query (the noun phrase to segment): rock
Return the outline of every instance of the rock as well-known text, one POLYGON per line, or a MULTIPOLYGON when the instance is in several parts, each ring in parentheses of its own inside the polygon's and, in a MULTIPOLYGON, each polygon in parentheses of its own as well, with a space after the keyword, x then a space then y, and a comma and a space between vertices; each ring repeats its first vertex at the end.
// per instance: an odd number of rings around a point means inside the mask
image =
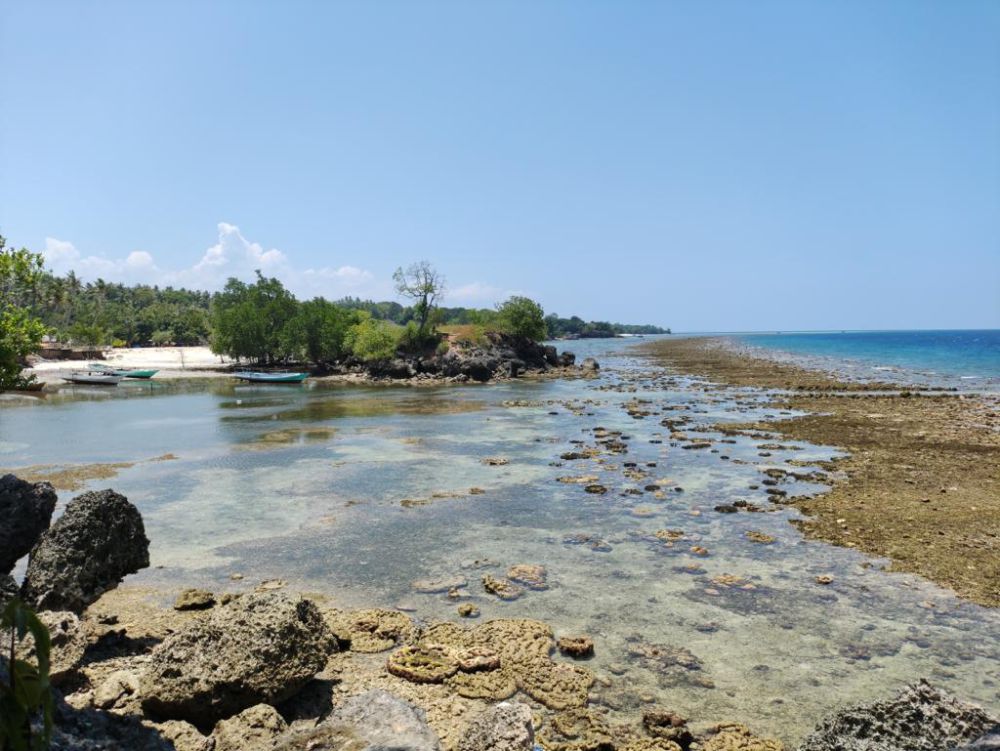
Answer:
POLYGON ((591 657, 594 653, 594 645, 593 641, 590 637, 583 635, 576 636, 567 636, 559 638, 557 642, 557 647, 562 654, 575 658, 591 657))
POLYGON ((93 709, 76 709, 67 704, 56 692, 53 732, 49 751, 121 751, 125 749, 132 751, 208 751, 207 748, 184 747, 172 744, 160 730, 134 716, 127 717, 93 709))
POLYGON ((410 646, 404 646, 392 653, 387 661, 386 668, 389 673, 396 676, 415 683, 441 683, 446 679, 458 672, 458 665, 455 659, 445 650, 431 646, 424 647, 410 646))
POLYGON ((649 734, 657 738, 662 738, 676 742, 680 747, 687 748, 691 743, 694 737, 687 726, 687 720, 676 713, 663 708, 655 707, 644 711, 642 719, 644 727, 649 734))
POLYGON ((595 372, 599 370, 600 366, 597 360, 593 358, 589 357, 584 359, 580 366, 582 370, 591 372, 595 372))
POLYGON ((102 709, 110 709, 116 705, 121 698, 137 693, 139 686, 139 680, 137 674, 129 670, 115 670, 95 689, 94 698, 94 705, 102 709))
POLYGON ((8 602, 19 594, 19 588, 17 582, 8 574, 0 574, 0 609, 2 609, 8 602))
POLYGON ((205 590, 194 588, 190 588, 181 592, 176 599, 173 606, 175 610, 181 611, 194 610, 202 610, 210 608, 215 604, 215 599, 213 594, 205 590))
POLYGON ((38 610, 68 610, 79 614, 106 591, 114 588, 124 577, 149 565, 148 544, 141 516, 137 508, 123 496, 110 490, 81 494, 68 504, 63 515, 44 533, 31 551, 23 592, 25 600, 38 610))
POLYGON ((470 603, 464 603, 458 606, 457 613, 464 618, 474 618, 480 616, 480 609, 470 603))
POLYGON ((440 744, 436 735, 427 724, 424 711, 383 690, 371 690, 365 693, 351 697, 335 709, 320 727, 286 736, 275 746, 275 751, 440 751, 440 744))
POLYGON ((168 637, 152 651, 149 664, 139 679, 143 708, 152 716, 165 719, 183 719, 203 728, 259 703, 277 703, 292 696, 325 666, 329 654, 336 650, 336 641, 314 603, 277 592, 246 594, 168 637))
POLYGON ((510 580, 534 590, 543 590, 548 588, 547 581, 547 571, 543 566, 536 564, 516 564, 508 569, 506 575, 510 580))
POLYGON ((0 575, 7 574, 12 570, 17 561, 29 553, 41 534, 48 528, 58 498, 50 483, 29 483, 9 474, 0 478, 0 575))
POLYGON ((214 741, 214 751, 270 751, 278 740, 288 729, 287 724, 275 708, 267 704, 258 704, 229 719, 219 722, 215 727, 211 736, 214 741))
POLYGON ((565 351, 559 355, 559 365, 562 367, 570 367, 574 365, 576 357, 574 353, 565 351))
POLYGON ((413 581, 411 585, 412 589, 418 593, 429 594, 445 593, 453 589, 466 587, 468 583, 467 579, 459 575, 432 579, 424 579, 413 581))
MULTIPOLYGON (((39 620, 48 628, 50 636, 50 680, 55 685, 59 685, 72 673, 83 656, 87 646, 86 635, 78 617, 73 612, 45 611, 38 613, 39 620)), ((17 655, 21 660, 35 661, 35 650, 34 639, 29 635, 18 644, 17 655)))
POLYGON ((491 707, 474 718, 458 745, 458 751, 532 751, 534 747, 534 737, 532 713, 528 705, 512 702, 503 702, 491 707))
POLYGON ((488 574, 482 575, 482 583, 485 590, 503 600, 511 601, 520 598, 524 593, 524 589, 507 579, 500 578, 496 578, 488 574))
POLYGON ((972 743, 964 746, 957 747, 954 751, 1000 751, 1000 723, 988 733, 972 743))
POLYGON ((174 751, 214 751, 214 740, 198 731, 194 726, 187 722, 176 720, 170 720, 162 723, 145 722, 145 725, 158 731, 161 736, 171 744, 174 751))
POLYGON ((840 711, 820 724, 802 743, 799 751, 938 751, 975 741, 997 725, 997 720, 988 716, 981 708, 959 701, 923 680, 905 688, 892 699, 856 705, 840 711))

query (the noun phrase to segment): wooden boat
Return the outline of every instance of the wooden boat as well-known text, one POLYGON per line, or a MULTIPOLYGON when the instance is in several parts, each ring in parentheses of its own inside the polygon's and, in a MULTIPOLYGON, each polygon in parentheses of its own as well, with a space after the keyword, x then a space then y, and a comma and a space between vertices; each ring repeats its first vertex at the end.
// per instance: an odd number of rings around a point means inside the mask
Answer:
POLYGON ((245 371, 233 373, 235 377, 241 380, 256 383, 267 383, 290 384, 300 383, 308 377, 308 373, 284 371, 276 372, 260 372, 245 371))
POLYGON ((98 385, 117 386, 123 377, 106 372, 100 371, 76 371, 67 376, 63 376, 63 380, 75 384, 98 385))
POLYGON ((117 369, 105 364, 95 363, 88 364, 89 370, 106 373, 124 378, 139 379, 149 380, 159 371, 154 369, 117 369))

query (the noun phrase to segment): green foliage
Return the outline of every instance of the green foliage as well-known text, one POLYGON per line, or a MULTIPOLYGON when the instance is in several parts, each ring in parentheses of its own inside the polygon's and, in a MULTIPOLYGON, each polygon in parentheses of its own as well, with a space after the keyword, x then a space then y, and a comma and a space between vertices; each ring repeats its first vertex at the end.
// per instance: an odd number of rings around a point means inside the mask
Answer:
POLYGON ((107 331, 97 324, 88 324, 81 321, 76 323, 71 326, 68 332, 72 344, 95 347, 107 344, 109 340, 109 336, 107 331))
POLYGON ((298 304, 293 295, 275 278, 265 278, 258 270, 256 283, 247 284, 234 278, 229 279, 223 291, 215 296, 212 302, 213 352, 262 364, 270 364, 294 354, 286 328, 298 312, 298 304))
POLYGON ((31 314, 29 307, 37 293, 37 289, 42 273, 42 260, 40 254, 35 254, 24 249, 16 250, 6 248, 6 240, 0 235, 0 391, 24 385, 26 381, 21 375, 22 366, 26 357, 37 350, 46 331, 45 325, 31 314))
POLYGON ((401 339, 403 329, 395 324, 370 318, 366 318, 349 328, 347 340, 353 355, 365 361, 389 360, 395 356, 401 339))
POLYGON ((512 296, 497 308, 497 325, 500 331, 507 334, 524 338, 534 341, 540 341, 546 338, 547 328, 543 309, 539 304, 529 298, 522 296, 512 296))
POLYGON ((284 344, 286 350, 300 356, 304 355, 310 362, 317 363, 333 362, 340 359, 350 351, 346 342, 349 329, 367 315, 355 310, 350 310, 320 297, 300 304, 297 313, 289 322, 283 332, 284 344))
POLYGON ((32 610, 15 598, 4 607, 0 620, 0 633, 10 634, 9 651, 7 659, 0 658, 0 667, 5 668, 7 676, 0 675, 0 748, 4 751, 38 751, 48 748, 52 732, 53 700, 49 682, 50 652, 51 648, 49 630, 38 619, 32 610), (16 657, 16 645, 29 634, 33 637, 36 664, 16 657), (32 721, 41 720, 41 733, 32 732, 32 721))
POLYGON ((623 334, 669 334, 671 330, 652 325, 634 325, 604 322, 587 322, 576 316, 569 318, 561 318, 555 314, 551 314, 545 318, 549 337, 554 338, 593 338, 612 337, 623 334))
POLYGON ((171 330, 166 329, 162 329, 153 332, 149 339, 151 344, 158 347, 169 346, 173 341, 173 334, 171 330))

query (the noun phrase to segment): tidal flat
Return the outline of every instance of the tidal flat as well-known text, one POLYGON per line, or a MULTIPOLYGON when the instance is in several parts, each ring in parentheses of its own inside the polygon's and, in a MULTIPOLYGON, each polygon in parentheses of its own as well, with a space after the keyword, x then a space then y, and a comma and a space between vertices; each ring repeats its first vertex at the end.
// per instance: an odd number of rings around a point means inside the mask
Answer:
MULTIPOLYGON (((290 590, 317 593, 330 607, 399 609, 416 622, 451 621, 471 628, 497 618, 531 618, 549 623, 556 637, 586 635, 594 641, 594 657, 576 662, 556 654, 557 663, 581 665, 595 674, 586 704, 608 724, 637 727, 644 709, 656 703, 701 723, 740 721, 758 733, 794 744, 824 716, 844 705, 887 695, 921 677, 997 713, 1000 613, 953 581, 902 565, 889 549, 836 545, 802 526, 824 517, 807 505, 835 495, 850 473, 849 459, 831 434, 794 435, 775 426, 814 409, 817 400, 788 401, 770 391, 787 383, 746 383, 639 354, 620 340, 579 342, 577 357, 595 356, 603 365, 597 377, 419 389, 325 385, 285 388, 186 383, 161 385, 142 394, 4 401, 0 407, 0 464, 5 472, 43 465, 118 464, 116 478, 83 478, 86 490, 110 485, 138 505, 151 541, 152 568, 130 578, 99 607, 128 609, 128 602, 167 607, 186 586, 239 593, 278 579, 290 590), (458 616, 462 604, 479 610, 475 620, 458 616), (516 589, 488 587, 483 582, 506 581, 516 589), (167 453, 177 458, 164 462, 144 461, 167 453)), ((410 685, 405 696, 438 707, 442 688, 410 685)), ((431 724, 447 723, 447 712, 435 712, 431 724)))

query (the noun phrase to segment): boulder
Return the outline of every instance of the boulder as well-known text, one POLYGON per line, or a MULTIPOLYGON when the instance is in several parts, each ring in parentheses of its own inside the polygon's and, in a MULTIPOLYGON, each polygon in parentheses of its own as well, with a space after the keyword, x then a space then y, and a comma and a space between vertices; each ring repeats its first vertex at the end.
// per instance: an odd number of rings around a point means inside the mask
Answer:
POLYGON ((206 727, 260 703, 277 703, 292 696, 326 665, 328 655, 337 649, 336 642, 314 602, 276 592, 245 594, 168 637, 154 649, 147 667, 140 677, 140 693, 143 707, 151 716, 167 719, 184 719, 200 727, 206 727))
POLYGON ((287 731, 288 725, 275 708, 267 704, 259 704, 245 710, 234 717, 218 722, 213 731, 214 751, 270 751, 279 737, 287 731))
POLYGON ((563 367, 570 367, 574 365, 576 357, 574 353, 565 351, 559 355, 559 365, 563 367))
POLYGON ((192 610, 204 610, 212 607, 216 601, 214 595, 210 592, 205 590, 194 588, 190 588, 182 591, 176 599, 173 606, 175 610, 181 611, 192 610))
POLYGON ((998 722, 977 706, 961 702, 923 680, 905 688, 893 698, 854 706, 840 711, 823 722, 801 745, 799 751, 938 751, 973 742, 991 730, 998 722))
POLYGON ((525 704, 510 702, 503 702, 489 708, 473 719, 458 745, 458 751, 532 751, 534 747, 534 735, 531 709, 525 704))
POLYGON ((335 709, 319 728, 288 735, 275 747, 275 751, 440 751, 440 743, 435 733, 427 724, 424 711, 383 690, 371 690, 365 693, 351 697, 335 709))
POLYGON ((111 490, 81 494, 68 504, 64 513, 41 537, 31 552, 23 592, 25 600, 38 610, 68 610, 79 614, 106 591, 114 588, 124 577, 149 565, 148 545, 141 514, 125 497, 111 490))
POLYGON ((581 363, 581 369, 585 371, 591 372, 595 372, 599 370, 600 366, 596 359, 588 357, 581 363))
POLYGON ((41 534, 48 528, 57 499, 55 491, 49 483, 29 483, 10 474, 0 477, 0 576, 7 574, 12 570, 17 561, 29 553, 41 534))
POLYGON ((559 356, 556 347, 551 345, 545 345, 543 348, 545 362, 549 365, 554 367, 559 365, 559 356))

